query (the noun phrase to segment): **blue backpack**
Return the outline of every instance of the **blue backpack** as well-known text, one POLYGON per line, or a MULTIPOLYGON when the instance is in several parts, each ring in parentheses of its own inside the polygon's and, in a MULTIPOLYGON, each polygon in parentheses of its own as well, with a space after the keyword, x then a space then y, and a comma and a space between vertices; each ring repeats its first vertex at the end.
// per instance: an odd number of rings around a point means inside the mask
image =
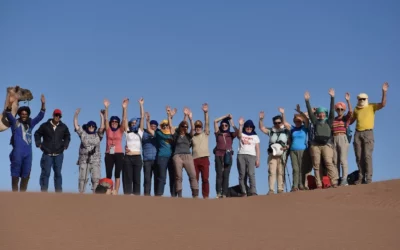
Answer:
POLYGON ((343 118, 343 121, 346 125, 347 126, 346 131, 346 135, 349 143, 350 143, 353 136, 353 131, 351 129, 349 124, 346 123, 349 121, 343 118))

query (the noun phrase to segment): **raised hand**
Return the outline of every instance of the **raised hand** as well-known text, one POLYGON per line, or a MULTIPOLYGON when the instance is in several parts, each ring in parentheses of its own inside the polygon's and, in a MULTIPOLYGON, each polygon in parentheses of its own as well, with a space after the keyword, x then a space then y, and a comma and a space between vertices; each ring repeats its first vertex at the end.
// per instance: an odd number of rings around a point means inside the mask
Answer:
POLYGON ((171 107, 167 105, 166 107, 166 111, 169 116, 171 113, 171 107))
POLYGON ((310 98, 310 94, 307 90, 304 95, 305 100, 308 101, 310 98))
POLYGON ((350 94, 347 92, 345 95, 345 97, 346 101, 350 101, 350 94))
POLYGON ((128 98, 124 98, 122 105, 123 108, 127 108, 127 107, 129 103, 129 99, 128 98))
POLYGON ((227 118, 232 119, 233 119, 233 118, 232 114, 228 114, 227 118))
POLYGON ((208 104, 206 103, 205 102, 202 106, 202 110, 205 112, 208 112, 208 104))
POLYGON ((259 114, 259 119, 264 119, 265 115, 264 111, 260 111, 259 114))
POLYGON ((78 115, 80 113, 81 109, 82 108, 78 108, 77 110, 76 108, 75 115, 78 115))
POLYGON ((245 118, 241 117, 239 119, 239 124, 240 126, 244 125, 244 119, 245 118))
POLYGON ((100 111, 100 115, 103 116, 105 115, 105 110, 103 109, 101 110, 100 111))
POLYGON ((108 108, 110 104, 109 100, 108 99, 104 99, 104 101, 103 102, 105 107, 108 108))
POLYGON ((333 97, 335 96, 335 92, 333 88, 329 89, 329 94, 332 98, 333 97))
POLYGON ((298 104, 297 103, 295 111, 298 111, 296 112, 301 113, 300 105, 298 104))
POLYGON ((382 90, 386 92, 388 90, 389 84, 386 82, 385 82, 382 87, 382 90))
POLYGON ((281 114, 284 114, 284 108, 280 108, 278 109, 281 114))
POLYGON ((172 117, 176 114, 177 110, 177 108, 174 108, 174 109, 170 111, 170 113, 172 117))
POLYGON ((188 116, 191 121, 193 116, 193 115, 191 111, 189 109, 189 113, 188 116))
POLYGON ((149 112, 145 112, 145 117, 147 121, 150 121, 150 116, 149 112))
POLYGON ((142 96, 138 101, 140 105, 143 105, 144 103, 144 99, 142 96))
POLYGON ((183 111, 183 112, 185 115, 189 115, 190 111, 189 108, 185 107, 183 111))
POLYGON ((44 104, 45 102, 45 97, 42 93, 41 98, 41 103, 44 104))

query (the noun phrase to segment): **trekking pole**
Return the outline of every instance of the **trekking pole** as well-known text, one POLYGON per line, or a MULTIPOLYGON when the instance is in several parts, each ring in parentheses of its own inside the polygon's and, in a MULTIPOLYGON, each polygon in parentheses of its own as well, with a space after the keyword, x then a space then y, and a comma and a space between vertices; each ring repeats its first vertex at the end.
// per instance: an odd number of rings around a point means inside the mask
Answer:
MULTIPOLYGON (((286 179, 286 172, 287 164, 289 156, 290 151, 288 151, 290 150, 286 151, 286 158, 284 166, 284 180, 285 184, 286 192, 288 192, 286 179)), ((290 175, 288 171, 287 174, 289 182, 289 186, 291 182, 290 178, 290 175)))

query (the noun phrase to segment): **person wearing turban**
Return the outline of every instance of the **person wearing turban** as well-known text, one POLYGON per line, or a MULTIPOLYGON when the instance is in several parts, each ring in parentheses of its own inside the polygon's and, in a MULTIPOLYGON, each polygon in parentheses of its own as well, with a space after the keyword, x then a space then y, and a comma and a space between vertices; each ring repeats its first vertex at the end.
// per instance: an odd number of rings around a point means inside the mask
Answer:
POLYGON ((349 139, 347 133, 348 128, 350 119, 352 115, 352 109, 350 101, 350 94, 346 93, 345 97, 347 104, 347 105, 344 102, 339 102, 335 104, 335 110, 337 114, 333 122, 332 130, 333 136, 333 153, 334 151, 333 160, 334 164, 338 170, 338 175, 340 178, 340 173, 342 173, 342 177, 340 179, 340 185, 344 186, 348 185, 347 181, 348 169, 348 161, 347 159, 348 155, 349 143, 349 139), (346 115, 345 113, 347 109, 348 104, 349 109, 346 115))
POLYGON ((334 118, 335 113, 334 106, 334 99, 335 93, 334 89, 329 89, 329 95, 331 96, 329 113, 327 108, 323 107, 318 107, 316 110, 316 114, 313 113, 310 102, 310 95, 307 90, 304 95, 308 113, 311 121, 314 127, 314 137, 311 143, 310 152, 316 180, 317 184, 317 188, 322 188, 322 178, 320 170, 320 166, 321 158, 323 159, 332 187, 337 187, 338 183, 338 177, 337 168, 333 164, 333 151, 332 130, 332 126, 334 118))
POLYGON ((353 143, 356 160, 359 172, 359 177, 355 184, 367 183, 367 184, 372 182, 373 168, 373 160, 372 160, 374 145, 374 132, 373 134, 375 119, 375 112, 382 109, 386 106, 386 96, 389 85, 386 81, 382 86, 382 99, 380 103, 368 103, 368 94, 362 93, 357 96, 357 104, 350 122, 350 124, 356 122, 356 130, 353 143))

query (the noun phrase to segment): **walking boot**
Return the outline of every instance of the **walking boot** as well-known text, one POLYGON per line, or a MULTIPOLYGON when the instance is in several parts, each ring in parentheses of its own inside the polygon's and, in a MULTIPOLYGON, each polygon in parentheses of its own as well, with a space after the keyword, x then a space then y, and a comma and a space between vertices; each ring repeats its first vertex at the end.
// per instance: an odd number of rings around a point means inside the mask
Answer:
POLYGON ((21 178, 20 188, 20 192, 26 192, 28 184, 30 178, 28 177, 26 178, 21 178))
POLYGON ((192 197, 194 198, 198 198, 199 193, 199 189, 193 189, 192 192, 192 197))
POLYGON ((18 187, 20 178, 18 177, 12 177, 12 191, 14 192, 18 192, 18 187))
POLYGON ((182 195, 182 190, 180 190, 176 192, 178 197, 180 197, 181 199, 182 195))

